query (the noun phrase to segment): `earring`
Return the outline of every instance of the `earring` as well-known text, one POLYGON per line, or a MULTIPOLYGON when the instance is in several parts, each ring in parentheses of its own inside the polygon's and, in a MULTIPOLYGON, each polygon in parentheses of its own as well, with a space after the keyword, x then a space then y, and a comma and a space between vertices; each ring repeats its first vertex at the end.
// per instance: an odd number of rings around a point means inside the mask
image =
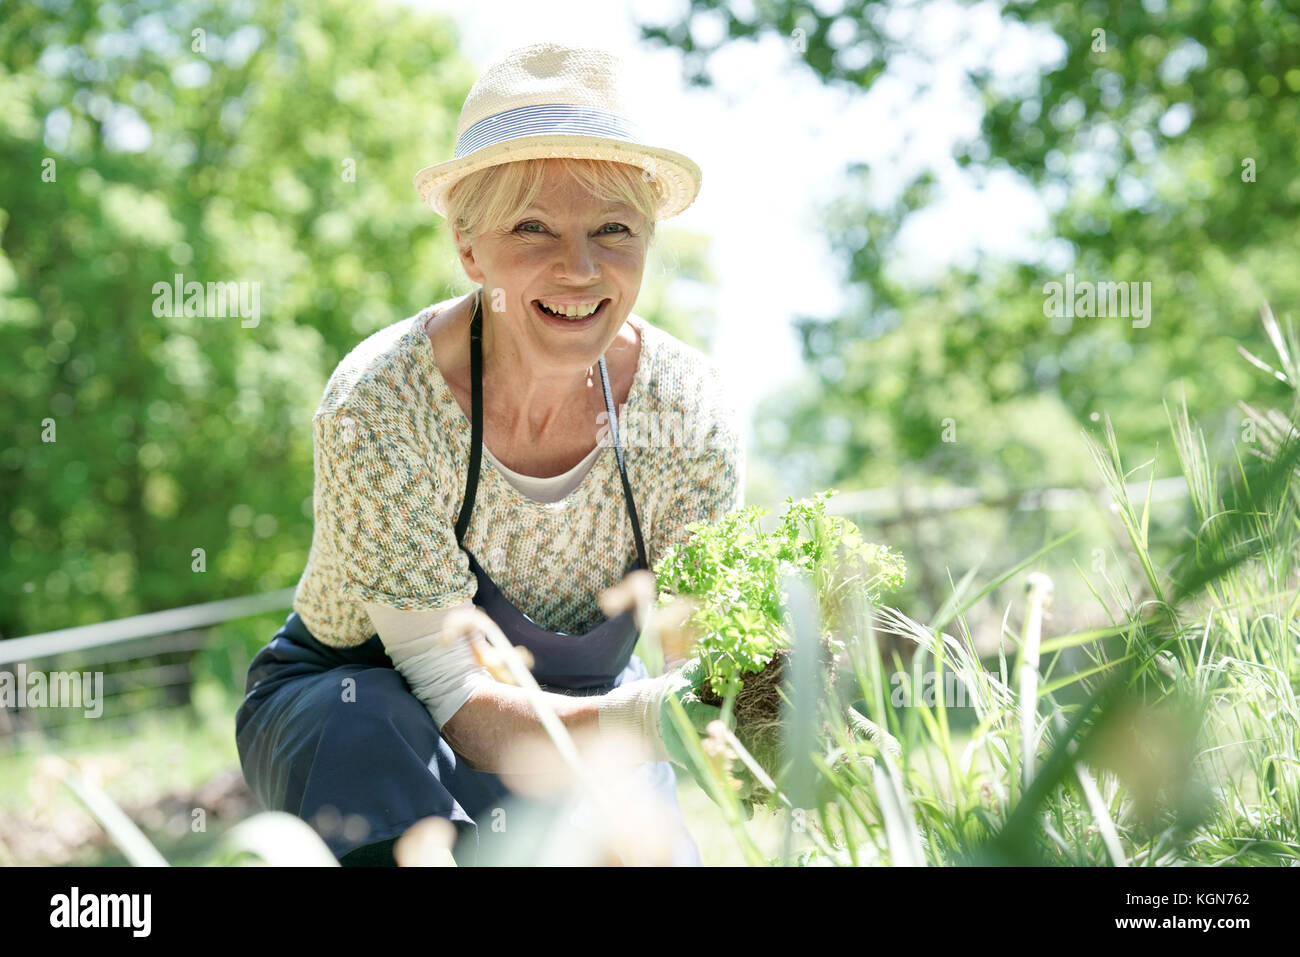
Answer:
POLYGON ((589 367, 587 371, 587 379, 586 384, 588 388, 593 388, 592 373, 592 368, 594 367, 589 367))

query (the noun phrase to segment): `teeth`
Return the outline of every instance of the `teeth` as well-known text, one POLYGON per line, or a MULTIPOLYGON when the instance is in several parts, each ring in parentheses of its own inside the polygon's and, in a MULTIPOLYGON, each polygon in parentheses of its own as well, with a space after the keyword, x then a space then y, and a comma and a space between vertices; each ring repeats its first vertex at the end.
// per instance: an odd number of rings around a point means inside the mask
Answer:
POLYGON ((544 300, 538 300, 546 309, 557 314, 570 318, 581 318, 592 315, 600 306, 600 301, 586 306, 567 306, 551 303, 544 300))

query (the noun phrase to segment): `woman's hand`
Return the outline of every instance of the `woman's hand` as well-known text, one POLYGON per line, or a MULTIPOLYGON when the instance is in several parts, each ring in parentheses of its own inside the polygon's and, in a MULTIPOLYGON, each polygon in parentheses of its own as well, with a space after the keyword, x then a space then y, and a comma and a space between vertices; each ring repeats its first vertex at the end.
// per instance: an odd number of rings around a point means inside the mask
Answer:
POLYGON ((680 668, 663 676, 663 694, 659 706, 659 731, 670 760, 689 771, 693 766, 676 722, 670 712, 669 698, 674 697, 681 703, 695 731, 702 735, 707 733, 708 722, 721 719, 721 708, 700 701, 697 691, 705 676, 705 671, 702 659, 696 658, 680 668))
POLYGON ((669 698, 674 698, 682 704, 695 731, 703 735, 709 722, 721 717, 721 708, 703 703, 695 691, 704 674, 702 661, 695 660, 682 667, 655 678, 638 679, 617 687, 602 697, 599 713, 599 727, 602 733, 635 735, 645 742, 651 760, 658 761, 668 760, 690 770, 691 765, 685 745, 670 712, 669 698))
MULTIPOLYGON (((677 722, 671 712, 670 697, 674 697, 681 703, 694 731, 708 737, 708 726, 715 721, 721 721, 721 708, 704 702, 698 697, 698 690, 703 683, 706 672, 702 659, 696 658, 679 669, 664 676, 665 692, 660 707, 660 727, 665 749, 671 761, 689 771, 703 790, 718 804, 709 783, 699 773, 690 759, 677 722)), ((749 820, 753 815, 752 786, 749 774, 740 777, 740 789, 737 794, 743 819, 749 820)), ((710 745, 719 746, 729 753, 730 748, 713 740, 710 745)), ((706 746, 704 750, 707 758, 711 750, 706 746)))

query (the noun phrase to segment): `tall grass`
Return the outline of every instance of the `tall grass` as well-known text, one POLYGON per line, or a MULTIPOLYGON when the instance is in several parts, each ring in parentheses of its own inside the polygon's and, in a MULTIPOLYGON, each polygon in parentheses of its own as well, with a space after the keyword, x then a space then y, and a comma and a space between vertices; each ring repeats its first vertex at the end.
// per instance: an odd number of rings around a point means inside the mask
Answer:
MULTIPOLYGON (((1135 582, 1122 574, 1081 574, 1111 624, 1069 634, 1044 635, 1042 611, 1051 594, 1045 576, 1028 574, 1026 603, 1003 616, 1002 637, 1018 653, 986 661, 978 654, 964 615, 997 585, 1026 575, 1061 539, 1006 571, 977 593, 969 574, 928 626, 891 607, 856 608, 839 624, 846 651, 832 707, 819 706, 807 690, 793 689, 792 718, 816 710, 835 727, 833 747, 810 757, 821 783, 814 806, 785 814, 791 831, 807 829, 813 846, 799 860, 838 864, 976 864, 1171 865, 1293 864, 1300 860, 1300 651, 1300 368, 1296 334, 1281 328, 1265 306, 1263 324, 1278 355, 1276 366, 1248 354, 1250 362, 1286 385, 1291 408, 1261 411, 1247 407, 1246 439, 1225 468, 1211 462, 1203 434, 1183 407, 1165 410, 1189 494, 1184 537, 1163 569, 1152 557, 1150 494, 1134 501, 1125 486, 1151 464, 1133 468, 1124 461, 1109 418, 1099 439, 1084 436, 1122 528, 1135 582), (953 703, 939 674, 954 675, 976 718, 968 735, 954 733, 953 703), (878 626, 904 636, 916 647, 910 665, 881 651, 878 626), (906 706, 887 705, 891 676, 901 676, 906 706), (859 717, 876 732, 869 736, 848 733, 859 717)), ((817 631, 804 602, 790 608, 794 633, 817 631)))

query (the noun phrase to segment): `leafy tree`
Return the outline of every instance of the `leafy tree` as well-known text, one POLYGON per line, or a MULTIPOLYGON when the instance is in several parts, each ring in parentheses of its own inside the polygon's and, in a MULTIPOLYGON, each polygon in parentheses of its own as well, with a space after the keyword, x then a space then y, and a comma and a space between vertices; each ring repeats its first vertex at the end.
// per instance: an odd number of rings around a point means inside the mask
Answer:
MULTIPOLYGON (((1294 227, 1300 207, 1300 98, 1300 14, 1292 5, 1211 0, 1150 0, 1142 4, 1081 0, 1010 2, 1001 9, 1004 29, 1034 31, 1034 46, 1060 54, 1011 78, 996 71, 995 49, 965 76, 983 113, 978 135, 956 145, 955 159, 977 183, 1011 170, 1043 196, 1051 219, 1041 258, 1027 263, 980 258, 931 280, 899 278, 899 231, 937 198, 935 172, 922 169, 896 196, 882 195, 867 163, 855 168, 857 186, 824 214, 856 303, 842 315, 799 318, 808 379, 800 399, 763 408, 762 449, 789 461, 801 483, 849 486, 919 481, 978 485, 994 498, 1015 489, 1096 481, 1077 436, 1108 414, 1133 461, 1155 455, 1158 475, 1176 471, 1161 400, 1185 394, 1195 417, 1218 424, 1219 443, 1239 442, 1246 431, 1235 399, 1270 404, 1281 386, 1255 374, 1236 350, 1267 351, 1258 315, 1264 300, 1283 313, 1300 301, 1300 235, 1294 227), (1048 317, 1045 285, 1069 272, 1078 280, 1150 283, 1152 310, 1145 328, 1123 319, 1048 317)), ((743 10, 711 0, 693 0, 683 18, 642 28, 646 38, 684 49, 691 81, 707 85, 712 54, 739 41, 777 35, 789 44, 792 60, 829 86, 865 91, 904 60, 920 57, 929 7, 851 0, 834 14, 788 0, 766 0, 743 10), (703 18, 723 27, 693 30, 703 18)), ((921 566, 917 580, 943 578, 921 566)), ((1055 521, 1045 515, 1030 540, 1055 521)), ((1008 530, 984 528, 995 540, 1008 530)))

